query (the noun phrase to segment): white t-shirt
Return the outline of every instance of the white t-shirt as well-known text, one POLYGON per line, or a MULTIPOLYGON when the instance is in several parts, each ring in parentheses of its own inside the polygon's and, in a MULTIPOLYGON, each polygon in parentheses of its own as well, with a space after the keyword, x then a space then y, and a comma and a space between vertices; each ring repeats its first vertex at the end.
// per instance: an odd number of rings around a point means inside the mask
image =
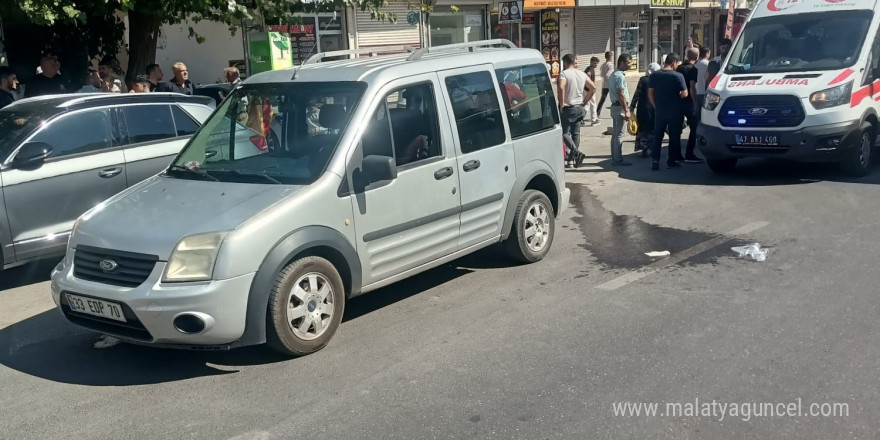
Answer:
POLYGON ((570 68, 560 72, 560 78, 564 78, 566 82, 563 92, 565 95, 565 104, 568 106, 583 105, 584 97, 584 89, 586 84, 589 79, 586 73, 576 68, 570 68))
POLYGON ((696 90, 698 95, 702 95, 706 94, 706 76, 710 62, 706 59, 702 59, 696 64, 697 74, 696 90))
POLYGON ((601 67, 600 73, 603 79, 603 88, 608 89, 611 76, 615 69, 614 63, 611 61, 606 61, 601 67))

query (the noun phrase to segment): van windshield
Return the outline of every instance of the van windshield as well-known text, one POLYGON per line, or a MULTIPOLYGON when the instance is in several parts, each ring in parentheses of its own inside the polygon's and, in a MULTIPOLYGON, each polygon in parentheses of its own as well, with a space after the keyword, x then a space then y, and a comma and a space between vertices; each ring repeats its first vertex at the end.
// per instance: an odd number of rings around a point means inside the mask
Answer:
POLYGON ((336 147, 349 119, 367 86, 361 82, 309 83, 302 83, 245 85, 232 93, 211 116, 171 165, 166 174, 177 178, 249 183, 286 184, 305 185, 314 182, 323 172, 336 147))
POLYGON ((725 72, 729 74, 786 72, 830 70, 852 66, 858 59, 873 13, 867 10, 861 11, 842 11, 773 16, 754 19, 746 24, 741 35, 731 53, 725 72))

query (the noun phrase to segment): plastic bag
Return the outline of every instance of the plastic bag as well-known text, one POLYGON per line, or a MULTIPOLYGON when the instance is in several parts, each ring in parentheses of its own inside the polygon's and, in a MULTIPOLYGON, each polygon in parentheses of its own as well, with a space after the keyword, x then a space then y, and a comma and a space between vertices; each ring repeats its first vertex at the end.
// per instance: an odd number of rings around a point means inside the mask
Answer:
POLYGON ((749 257, 756 261, 761 262, 765 261, 767 256, 769 252, 768 249, 762 249, 759 243, 754 243, 747 246, 734 247, 730 249, 735 252, 737 252, 739 257, 749 257))

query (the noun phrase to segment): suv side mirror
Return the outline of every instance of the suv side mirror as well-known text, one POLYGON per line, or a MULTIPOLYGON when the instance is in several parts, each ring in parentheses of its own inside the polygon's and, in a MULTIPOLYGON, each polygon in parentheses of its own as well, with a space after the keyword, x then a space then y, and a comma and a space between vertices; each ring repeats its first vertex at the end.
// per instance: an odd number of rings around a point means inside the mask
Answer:
POLYGON ((376 155, 369 155, 364 158, 362 162, 362 171, 367 185, 373 183, 389 180, 394 180, 397 176, 397 171, 395 162, 393 157, 376 155))
POLYGON ((21 169, 32 169, 40 167, 47 158, 50 157, 53 151, 52 147, 48 144, 43 142, 28 142, 22 146, 18 153, 13 160, 12 165, 13 167, 21 169))

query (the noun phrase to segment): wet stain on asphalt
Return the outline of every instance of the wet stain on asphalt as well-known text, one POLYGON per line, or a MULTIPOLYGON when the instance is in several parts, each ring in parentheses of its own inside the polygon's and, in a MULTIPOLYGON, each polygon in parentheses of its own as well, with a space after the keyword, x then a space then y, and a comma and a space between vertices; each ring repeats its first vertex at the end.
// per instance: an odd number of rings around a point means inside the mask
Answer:
MULTIPOLYGON (((673 255, 709 240, 719 237, 719 234, 665 227, 650 224, 635 216, 617 214, 604 208, 596 196, 585 185, 568 184, 571 194, 571 202, 575 207, 578 216, 573 219, 577 224, 586 242, 580 246, 593 254, 601 265, 614 269, 637 269, 660 259, 648 257, 645 253, 655 251, 669 251, 673 255)), ((740 245, 741 240, 731 240, 706 251, 680 263, 684 265, 713 264, 721 257, 731 255, 729 247, 740 245)))

